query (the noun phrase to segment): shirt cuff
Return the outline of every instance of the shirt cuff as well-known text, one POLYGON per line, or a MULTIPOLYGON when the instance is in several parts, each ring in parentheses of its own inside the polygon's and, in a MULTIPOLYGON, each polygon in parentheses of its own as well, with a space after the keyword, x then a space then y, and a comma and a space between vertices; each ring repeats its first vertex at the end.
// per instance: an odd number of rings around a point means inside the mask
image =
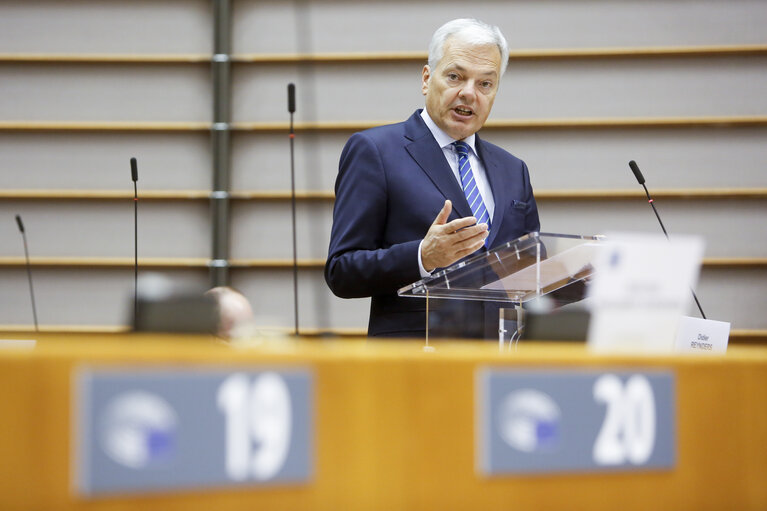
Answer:
POLYGON ((426 270, 425 269, 422 263, 421 250, 423 240, 419 243, 418 250, 418 265, 421 278, 424 278, 429 276, 433 273, 426 270))

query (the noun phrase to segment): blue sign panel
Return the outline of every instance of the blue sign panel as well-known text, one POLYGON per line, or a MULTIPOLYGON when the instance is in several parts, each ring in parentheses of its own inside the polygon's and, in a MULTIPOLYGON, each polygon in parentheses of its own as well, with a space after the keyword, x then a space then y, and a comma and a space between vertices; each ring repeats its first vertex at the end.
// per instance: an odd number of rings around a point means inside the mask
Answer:
POLYGON ((674 467, 676 451, 674 377, 670 371, 640 371, 516 370, 484 368, 477 373, 477 467, 480 474, 487 475, 666 469, 674 467))
POLYGON ((207 487, 304 483, 311 479, 313 463, 313 418, 312 373, 307 369, 282 369, 231 371, 174 368, 145 370, 80 369, 76 374, 75 453, 75 490, 82 495, 176 491, 187 489, 198 491, 207 487))

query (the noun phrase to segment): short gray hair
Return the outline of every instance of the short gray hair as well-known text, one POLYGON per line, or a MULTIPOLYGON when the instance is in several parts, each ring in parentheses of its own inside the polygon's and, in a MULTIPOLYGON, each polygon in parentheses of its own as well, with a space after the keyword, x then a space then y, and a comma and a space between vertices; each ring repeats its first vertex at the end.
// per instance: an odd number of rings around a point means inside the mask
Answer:
POLYGON ((472 45, 489 45, 493 44, 497 46, 501 55, 501 64, 500 75, 504 75, 508 62, 509 51, 507 42, 499 28, 476 19, 464 18, 449 21, 436 30, 431 40, 429 47, 428 63, 433 73, 443 56, 444 44, 451 36, 458 36, 464 41, 472 45))

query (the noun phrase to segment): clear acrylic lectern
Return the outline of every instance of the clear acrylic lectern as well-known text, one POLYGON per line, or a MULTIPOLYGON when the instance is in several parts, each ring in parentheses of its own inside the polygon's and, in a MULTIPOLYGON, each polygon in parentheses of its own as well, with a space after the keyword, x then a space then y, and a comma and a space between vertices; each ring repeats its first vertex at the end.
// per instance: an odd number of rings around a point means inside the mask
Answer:
MULTIPOLYGON (((602 236, 588 236, 534 232, 483 253, 468 258, 398 290, 400 296, 426 299, 426 342, 428 347, 429 323, 429 299, 456 299, 507 303, 516 313, 517 324, 509 339, 510 343, 518 338, 524 326, 522 304, 590 277, 594 271, 593 263, 604 244, 602 236)), ((499 320, 499 346, 503 348, 507 332, 504 315, 507 311, 501 308, 499 320)))

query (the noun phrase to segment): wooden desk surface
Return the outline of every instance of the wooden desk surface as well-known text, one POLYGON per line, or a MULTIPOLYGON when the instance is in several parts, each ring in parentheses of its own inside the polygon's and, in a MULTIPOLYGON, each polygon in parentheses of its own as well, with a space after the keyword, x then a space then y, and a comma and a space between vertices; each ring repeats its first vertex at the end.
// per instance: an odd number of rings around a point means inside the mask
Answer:
POLYGON ((438 343, 430 354, 417 342, 316 341, 298 342, 288 339, 269 339, 253 345, 233 346, 213 342, 210 338, 149 335, 39 335, 35 350, 0 349, 0 425, 0 509, 115 510, 287 510, 564 509, 767 509, 767 348, 755 346, 732 346, 726 356, 668 356, 592 355, 580 344, 521 344, 516 352, 500 353, 494 343, 438 343), (185 493, 84 499, 71 493, 71 410, 73 402, 72 375, 82 365, 98 367, 219 368, 263 367, 272 365, 312 367, 315 377, 315 476, 307 485, 244 489, 223 489, 185 493), (483 478, 475 474, 475 371, 480 366, 559 369, 669 369, 676 377, 677 429, 677 465, 670 471, 597 474, 593 473, 483 478))

